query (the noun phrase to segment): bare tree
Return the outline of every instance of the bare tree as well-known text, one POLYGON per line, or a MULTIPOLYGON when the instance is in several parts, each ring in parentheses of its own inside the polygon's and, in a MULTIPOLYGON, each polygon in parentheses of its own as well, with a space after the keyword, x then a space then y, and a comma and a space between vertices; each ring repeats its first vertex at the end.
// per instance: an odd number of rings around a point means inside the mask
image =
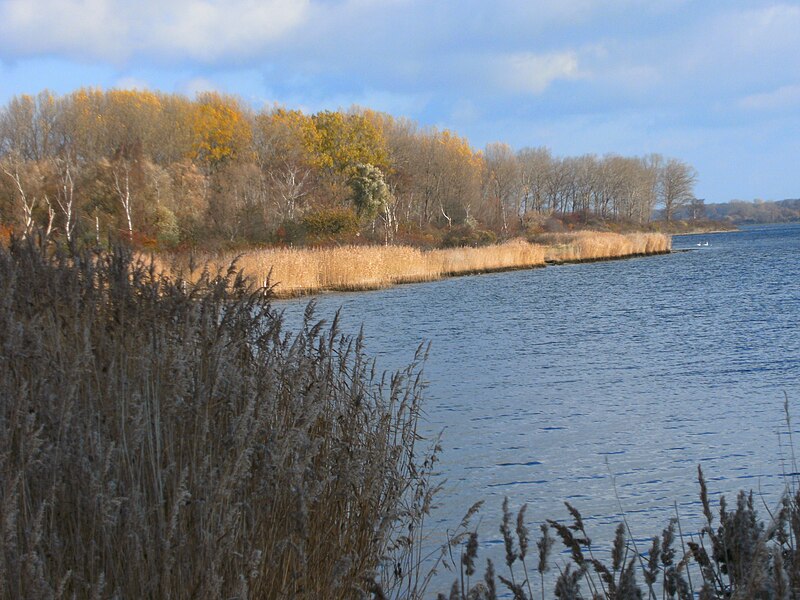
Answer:
POLYGON ((114 187, 119 201, 123 209, 126 219, 129 242, 133 240, 132 207, 131 180, 131 171, 132 167, 130 159, 120 157, 111 164, 111 170, 113 178, 114 187))
POLYGON ((44 231, 44 239, 48 241, 53 231, 55 220, 55 216, 56 212, 51 203, 46 193, 44 196, 45 203, 47 207, 48 221, 46 227, 44 231))
POLYGON ((522 199, 522 210, 523 214, 531 210, 541 213, 545 211, 545 199, 547 183, 552 163, 552 157, 548 148, 525 148, 516 153, 519 165, 520 191, 522 199))
POLYGON ((486 146, 484 154, 487 171, 487 189, 489 200, 497 203, 503 233, 508 231, 508 214, 513 213, 520 220, 522 216, 520 209, 522 196, 519 189, 520 180, 519 175, 519 164, 516 156, 509 144, 501 143, 491 143, 486 146))
POLYGON ((677 159, 669 159, 661 169, 659 179, 660 200, 664 208, 664 216, 667 221, 671 220, 677 209, 690 203, 694 196, 694 188, 697 178, 697 173, 693 167, 677 159))

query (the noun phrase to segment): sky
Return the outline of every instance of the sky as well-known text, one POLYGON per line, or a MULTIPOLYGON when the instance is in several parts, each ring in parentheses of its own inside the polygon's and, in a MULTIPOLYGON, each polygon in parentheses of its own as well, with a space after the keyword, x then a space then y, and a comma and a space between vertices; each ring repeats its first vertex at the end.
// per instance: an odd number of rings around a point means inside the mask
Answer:
POLYGON ((476 149, 498 140, 517 148, 547 146, 558 156, 659 153, 686 161, 699 171, 696 195, 709 201, 800 198, 800 2, 729 0, 27 0, 0 0, 0 104, 16 95, 48 89, 62 94, 83 87, 150 89, 188 94, 213 90, 237 95, 257 109, 280 105, 312 112, 358 105, 410 118, 425 126, 449 128, 468 138, 476 149))

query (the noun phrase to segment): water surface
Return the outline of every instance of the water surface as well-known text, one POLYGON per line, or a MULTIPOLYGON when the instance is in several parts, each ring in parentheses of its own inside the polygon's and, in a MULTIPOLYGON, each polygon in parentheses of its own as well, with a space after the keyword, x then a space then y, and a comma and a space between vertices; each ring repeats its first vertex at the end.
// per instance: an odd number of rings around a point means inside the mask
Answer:
MULTIPOLYGON (((514 508, 527 501, 530 521, 568 517, 561 501, 567 500, 580 509, 597 542, 609 542, 620 512, 610 473, 614 474, 619 498, 635 535, 644 538, 661 532, 677 504, 685 530, 698 527, 696 467, 702 465, 714 494, 753 488, 772 504, 784 486, 778 430, 783 426, 783 398, 786 391, 800 423, 800 224, 746 228, 743 232, 674 237, 673 248, 691 250, 661 256, 457 278, 366 293, 322 295, 317 300, 319 317, 329 319, 341 307, 344 330, 355 334, 363 323, 367 350, 387 370, 407 364, 420 342, 431 341, 431 354, 426 366, 426 431, 443 431, 442 475, 448 480, 436 517, 441 525, 454 526, 472 501, 485 499, 482 536, 497 541, 500 503, 508 495, 514 508)), ((308 300, 281 302, 291 323, 297 321, 308 300)))

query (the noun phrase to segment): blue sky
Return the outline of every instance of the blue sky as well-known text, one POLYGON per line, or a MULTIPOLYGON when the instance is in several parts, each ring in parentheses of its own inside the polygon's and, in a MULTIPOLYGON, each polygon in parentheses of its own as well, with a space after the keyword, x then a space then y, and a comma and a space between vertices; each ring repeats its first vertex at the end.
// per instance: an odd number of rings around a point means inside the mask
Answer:
POLYGON ((460 132, 479 148, 492 141, 506 141, 516 148, 546 145, 559 155, 620 153, 630 155, 656 152, 686 160, 699 170, 698 197, 714 200, 800 198, 800 2, 721 0, 226 0, 0 0, 0 103, 19 93, 35 93, 47 88, 62 94, 82 86, 151 88, 188 94, 213 89, 238 95, 257 108, 277 103, 310 111, 362 105, 460 132))

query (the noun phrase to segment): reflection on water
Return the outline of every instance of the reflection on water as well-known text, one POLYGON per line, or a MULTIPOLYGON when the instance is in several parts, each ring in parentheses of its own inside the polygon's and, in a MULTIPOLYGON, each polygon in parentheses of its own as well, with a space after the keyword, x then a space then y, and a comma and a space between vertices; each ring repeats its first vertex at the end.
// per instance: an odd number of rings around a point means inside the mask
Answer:
MULTIPOLYGON (((702 465, 712 491, 730 493, 742 488, 760 490, 771 504, 783 487, 778 431, 783 427, 783 393, 800 408, 800 225, 749 227, 744 232, 674 237, 673 248, 692 250, 664 256, 468 277, 365 293, 323 295, 318 300, 317 316, 328 319, 341 307, 344 330, 355 333, 363 322, 368 350, 386 370, 407 364, 420 342, 432 341, 431 356, 424 370, 428 382, 425 426, 430 433, 444 430, 442 472, 448 481, 436 519, 451 528, 475 500, 486 499, 481 537, 497 540, 501 498, 509 496, 514 507, 527 501, 529 519, 566 518, 564 499, 580 509, 596 542, 610 542, 620 513, 611 478, 613 472, 619 497, 635 535, 645 538, 660 532, 678 505, 685 531, 698 523, 696 467, 702 465)), ((298 321, 307 300, 281 302, 291 323, 298 321)))

